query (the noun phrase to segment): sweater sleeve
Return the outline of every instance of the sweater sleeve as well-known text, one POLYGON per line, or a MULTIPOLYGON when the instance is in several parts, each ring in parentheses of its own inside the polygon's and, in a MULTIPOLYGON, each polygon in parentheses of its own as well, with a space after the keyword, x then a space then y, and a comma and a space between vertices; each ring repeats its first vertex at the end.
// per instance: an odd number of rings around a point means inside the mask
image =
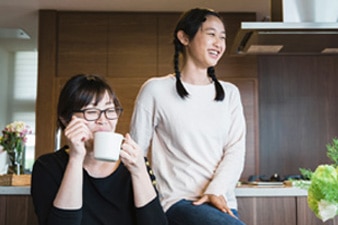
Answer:
POLYGON ((64 210, 53 207, 52 207, 50 212, 49 215, 47 224, 50 225, 61 225, 59 224, 66 225, 76 225, 81 224, 82 218, 82 211, 81 209, 77 210, 64 210))
POLYGON ((145 206, 136 209, 136 215, 138 223, 138 225, 167 225, 167 220, 159 201, 158 197, 157 197, 145 206))
POLYGON ((231 120, 230 128, 228 134, 227 141, 224 146, 223 152, 223 156, 214 174, 214 176, 206 189, 205 194, 226 195, 229 191, 233 191, 238 181, 243 170, 244 164, 245 154, 246 130, 246 126, 243 109, 238 88, 234 86, 231 92, 228 92, 229 96, 229 101, 231 120))
POLYGON ((156 115, 154 115, 156 110, 155 107, 155 102, 154 98, 152 94, 154 91, 153 89, 157 87, 152 83, 154 83, 151 79, 144 83, 139 92, 137 98, 135 102, 133 113, 130 126, 130 134, 132 137, 138 144, 144 152, 144 155, 147 156, 150 144, 156 124, 156 115))
POLYGON ((36 214, 40 225, 54 225, 58 224, 67 225, 74 225, 81 224, 82 214, 82 210, 64 210, 58 209, 53 206, 53 202, 59 187, 63 174, 65 163, 66 159, 62 156, 61 152, 59 153, 55 153, 42 156, 35 162, 33 168, 32 177, 31 194, 36 214))

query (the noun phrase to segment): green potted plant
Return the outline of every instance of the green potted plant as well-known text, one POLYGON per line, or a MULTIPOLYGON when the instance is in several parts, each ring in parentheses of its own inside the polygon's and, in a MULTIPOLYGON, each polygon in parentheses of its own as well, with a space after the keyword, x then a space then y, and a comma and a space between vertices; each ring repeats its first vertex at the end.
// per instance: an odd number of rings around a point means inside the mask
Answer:
POLYGON ((313 211, 316 216, 324 222, 328 220, 333 218, 338 215, 338 139, 334 137, 333 142, 326 145, 327 151, 327 155, 333 162, 333 164, 325 164, 319 165, 313 173, 311 170, 305 169, 300 169, 300 171, 304 177, 310 178, 310 185, 302 185, 302 183, 298 183, 298 186, 306 187, 308 191, 308 195, 307 199, 309 208, 313 211))

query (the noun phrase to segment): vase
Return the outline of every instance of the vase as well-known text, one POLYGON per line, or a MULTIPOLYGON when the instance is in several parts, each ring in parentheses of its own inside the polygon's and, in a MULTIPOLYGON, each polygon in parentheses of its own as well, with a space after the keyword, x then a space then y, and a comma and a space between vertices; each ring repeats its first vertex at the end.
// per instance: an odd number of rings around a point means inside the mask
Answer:
POLYGON ((8 156, 7 151, 4 150, 0 148, 0 176, 4 174, 7 174, 8 172, 8 156))
POLYGON ((25 151, 25 147, 26 146, 22 145, 16 148, 8 150, 7 151, 10 163, 8 170, 8 173, 11 174, 15 174, 17 175, 24 174, 24 163, 25 151))

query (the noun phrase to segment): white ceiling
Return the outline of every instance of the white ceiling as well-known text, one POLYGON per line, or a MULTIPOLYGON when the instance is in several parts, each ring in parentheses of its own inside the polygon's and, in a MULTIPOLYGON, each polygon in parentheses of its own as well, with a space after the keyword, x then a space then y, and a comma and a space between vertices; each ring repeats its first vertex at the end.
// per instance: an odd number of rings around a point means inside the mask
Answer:
POLYGON ((260 20, 267 16, 270 16, 270 0, 0 0, 0 28, 21 28, 32 38, 29 40, 19 40, 4 38, 0 38, 0 47, 7 51, 28 50, 37 50, 38 10, 43 9, 66 10, 93 11, 148 11, 181 12, 196 7, 206 7, 211 8, 217 11, 226 12, 257 12, 257 20, 260 20))

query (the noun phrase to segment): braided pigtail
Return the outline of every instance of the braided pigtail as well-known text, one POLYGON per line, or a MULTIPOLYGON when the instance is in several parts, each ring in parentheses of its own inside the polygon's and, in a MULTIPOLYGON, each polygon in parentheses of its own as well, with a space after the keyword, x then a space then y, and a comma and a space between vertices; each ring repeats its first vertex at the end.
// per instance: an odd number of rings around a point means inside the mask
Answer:
MULTIPOLYGON (((186 89, 185 89, 181 80, 181 75, 179 69, 179 57, 181 53, 185 57, 185 48, 178 38, 177 35, 179 31, 183 31, 189 39, 189 41, 193 40, 193 39, 201 26, 206 20, 208 16, 214 16, 221 19, 220 15, 216 12, 212 10, 205 8, 194 8, 182 14, 180 18, 174 31, 174 36, 173 43, 175 48, 174 59, 174 67, 176 79, 176 89, 179 95, 183 99, 189 95, 186 89)), ((215 100, 220 101, 224 99, 224 91, 221 85, 215 76, 213 67, 208 70, 208 74, 212 79, 215 83, 216 91, 216 95, 215 100)))
POLYGON ((215 85, 216 95, 214 100, 217 101, 222 101, 224 99, 225 95, 224 90, 222 86, 216 77, 215 72, 215 71, 214 67, 209 67, 208 70, 208 76, 211 77, 214 82, 215 85))
POLYGON ((181 76, 179 69, 179 54, 181 50, 182 52, 182 45, 176 38, 174 42, 175 46, 174 61, 174 67, 176 79, 176 89, 180 97, 183 99, 189 95, 189 94, 185 88, 184 87, 182 83, 180 78, 181 76))

